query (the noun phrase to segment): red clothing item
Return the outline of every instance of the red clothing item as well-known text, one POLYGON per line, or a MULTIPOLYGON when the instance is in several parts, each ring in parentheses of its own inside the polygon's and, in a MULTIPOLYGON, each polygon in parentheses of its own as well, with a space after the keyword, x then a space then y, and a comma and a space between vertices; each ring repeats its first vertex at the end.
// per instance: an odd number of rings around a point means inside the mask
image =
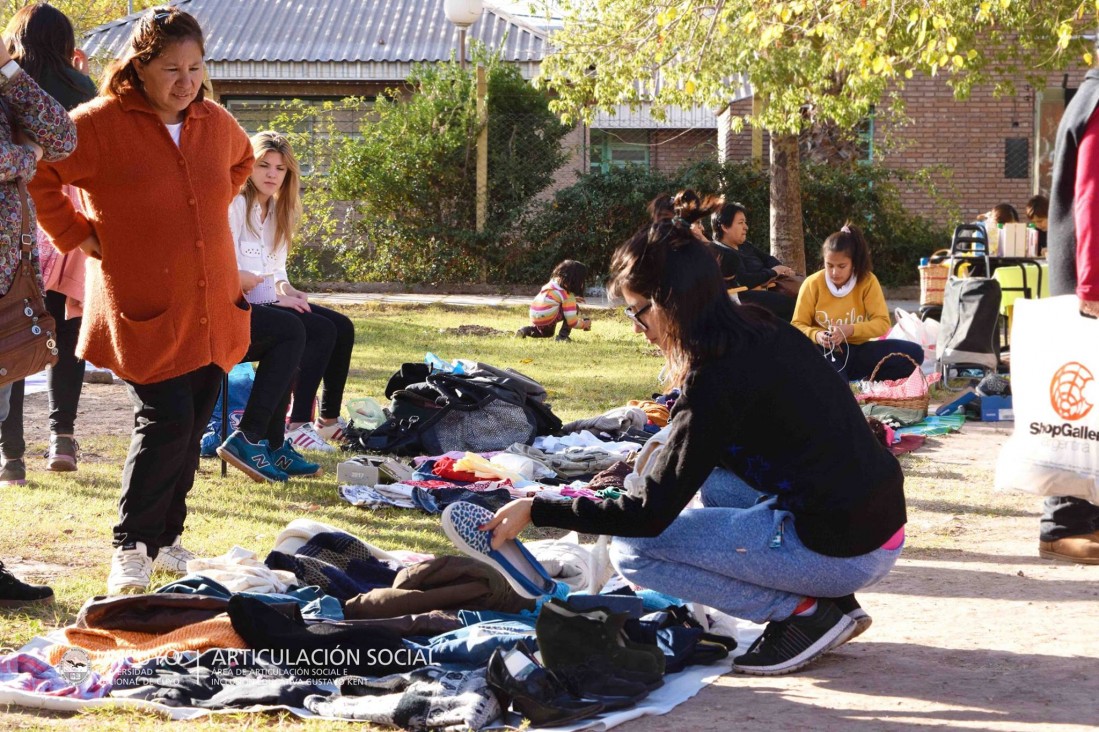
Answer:
POLYGON ((432 471, 435 475, 452 480, 475 482, 480 479, 473 473, 466 471, 458 470, 454 468, 455 458, 443 457, 437 460, 432 471))
POLYGON ((1077 276, 1077 296, 1082 300, 1099 301, 1099 205, 1099 151, 1099 114, 1092 113, 1078 148, 1074 208, 1077 244, 1076 260, 1077 276))
POLYGON ((252 170, 253 156, 248 136, 228 111, 208 100, 189 105, 177 147, 161 119, 139 92, 131 90, 119 98, 103 96, 82 105, 71 114, 79 136, 76 151, 62 161, 41 163, 30 186, 41 224, 60 252, 70 252, 94 232, 101 246, 102 260, 87 262, 84 313, 77 354, 133 383, 150 384, 180 376, 212 363, 227 371, 242 359, 249 345, 250 311, 241 291, 228 214, 229 205, 252 170), (80 189, 83 211, 76 210, 63 188, 66 183, 80 189))

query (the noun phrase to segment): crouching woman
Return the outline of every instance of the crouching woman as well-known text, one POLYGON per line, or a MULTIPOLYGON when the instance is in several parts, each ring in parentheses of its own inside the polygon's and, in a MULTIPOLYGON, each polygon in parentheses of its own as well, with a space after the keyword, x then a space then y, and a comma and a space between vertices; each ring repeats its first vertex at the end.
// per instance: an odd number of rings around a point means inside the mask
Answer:
POLYGON ((870 619, 855 600, 853 593, 885 577, 901 554, 906 518, 902 471, 896 459, 875 439, 847 386, 796 329, 757 309, 731 303, 712 253, 689 230, 703 210, 677 211, 677 219, 642 230, 615 253, 611 286, 624 300, 636 330, 664 352, 673 384, 683 390, 673 409, 668 441, 645 480, 643 494, 598 502, 581 497, 564 503, 539 498, 514 500, 481 529, 492 531, 495 548, 530 524, 614 536, 610 555, 618 571, 631 582, 767 625, 765 632, 734 665, 737 672, 766 675, 794 672, 865 629, 870 619), (699 490, 703 508, 685 508, 699 490))

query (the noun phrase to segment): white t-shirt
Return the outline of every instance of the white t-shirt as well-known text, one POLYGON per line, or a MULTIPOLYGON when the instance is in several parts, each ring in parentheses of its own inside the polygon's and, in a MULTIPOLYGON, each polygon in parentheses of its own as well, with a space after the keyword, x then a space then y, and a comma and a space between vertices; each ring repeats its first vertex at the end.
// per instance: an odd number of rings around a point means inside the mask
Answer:
POLYGON ((245 197, 239 193, 231 203, 229 211, 229 221, 234 243, 238 269, 260 274, 273 273, 275 282, 288 281, 286 269, 287 245, 276 248, 274 239, 276 224, 273 206, 275 199, 268 199, 269 210, 266 219, 261 222, 261 208, 258 203, 254 204, 250 215, 255 233, 246 225, 245 197))
POLYGON ((169 133, 176 145, 179 146, 180 142, 181 131, 183 124, 182 122, 175 124, 166 124, 169 133))

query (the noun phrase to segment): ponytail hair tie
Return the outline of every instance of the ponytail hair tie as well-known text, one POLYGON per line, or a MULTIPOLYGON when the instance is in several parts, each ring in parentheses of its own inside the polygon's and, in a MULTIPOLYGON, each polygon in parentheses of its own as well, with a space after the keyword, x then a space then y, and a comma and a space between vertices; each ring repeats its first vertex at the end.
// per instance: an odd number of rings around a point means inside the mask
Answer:
POLYGON ((844 224, 841 228, 840 231, 844 233, 850 234, 851 230, 848 224, 844 224))

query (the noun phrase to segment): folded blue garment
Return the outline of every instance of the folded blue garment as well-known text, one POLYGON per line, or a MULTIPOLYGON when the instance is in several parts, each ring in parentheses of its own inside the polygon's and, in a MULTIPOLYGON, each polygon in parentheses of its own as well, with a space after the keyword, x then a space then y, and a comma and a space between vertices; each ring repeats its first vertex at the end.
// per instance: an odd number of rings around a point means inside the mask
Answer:
POLYGON ((156 593, 168 593, 191 594, 220 598, 227 600, 235 594, 245 597, 249 597, 271 605, 277 604, 294 603, 300 607, 303 618, 309 620, 345 620, 342 606, 338 599, 326 594, 318 586, 310 586, 294 588, 284 593, 233 593, 223 585, 209 578, 199 574, 192 574, 179 579, 157 589, 156 593))

